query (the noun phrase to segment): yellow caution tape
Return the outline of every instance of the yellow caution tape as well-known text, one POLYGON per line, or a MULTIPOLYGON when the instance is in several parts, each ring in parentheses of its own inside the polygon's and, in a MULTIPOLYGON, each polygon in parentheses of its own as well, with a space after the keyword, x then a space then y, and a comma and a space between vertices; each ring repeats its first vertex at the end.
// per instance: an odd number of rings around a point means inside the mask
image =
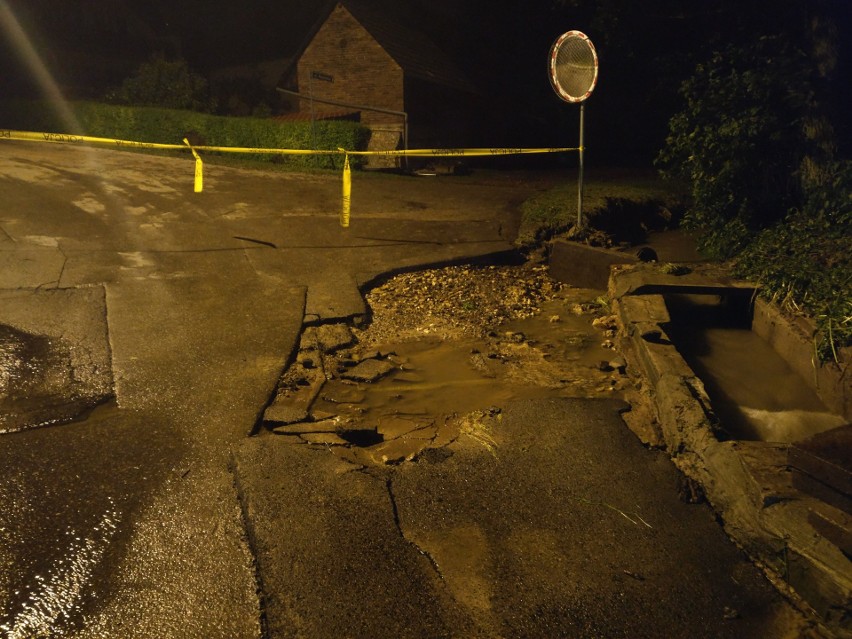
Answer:
MULTIPOLYGON (((234 147, 198 145, 193 147, 197 150, 228 153, 314 155, 347 154, 351 155, 368 156, 423 157, 472 157, 551 153, 579 151, 579 147, 521 148, 442 148, 375 151, 351 151, 343 149, 327 150, 234 147)), ((0 139, 75 144, 103 144, 123 148, 177 150, 186 149, 185 145, 142 142, 68 134, 29 132, 10 130, 0 130, 0 139)))
POLYGON ((579 147, 561 147, 559 148, 454 148, 432 149, 419 149, 376 151, 347 151, 350 155, 373 156, 422 157, 473 157, 552 153, 579 151, 579 147))
POLYGON ((68 134, 29 132, 10 130, 0 130, 0 138, 15 140, 73 144, 103 144, 113 146, 118 148, 151 149, 180 150, 186 148, 181 144, 165 144, 151 143, 105 138, 68 134))
POLYGON ((5 130, 0 129, 0 139, 68 144, 99 144, 111 146, 121 149, 182 150, 188 147, 195 159, 195 168, 194 191, 199 194, 203 188, 203 163, 197 151, 208 151, 226 153, 268 154, 287 155, 344 155, 342 198, 340 221, 341 227, 348 228, 350 223, 351 205, 351 172, 349 156, 434 157, 474 157, 573 152, 584 150, 580 147, 520 148, 460 148, 416 149, 377 151, 350 151, 340 148, 336 150, 318 150, 232 147, 214 146, 192 146, 185 137, 182 145, 174 144, 150 143, 79 135, 5 130))

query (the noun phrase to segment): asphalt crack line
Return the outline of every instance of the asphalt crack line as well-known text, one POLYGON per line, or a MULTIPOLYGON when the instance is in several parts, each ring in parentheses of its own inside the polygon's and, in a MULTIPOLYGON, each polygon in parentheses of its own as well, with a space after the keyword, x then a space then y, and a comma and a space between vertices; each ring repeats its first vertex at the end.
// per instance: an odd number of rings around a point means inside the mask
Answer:
POLYGON ((17 243, 17 242, 1 225, 0 227, 0 231, 7 239, 13 243, 17 243))
POLYGON ((260 628, 260 639, 271 639, 267 614, 267 595, 264 586, 258 558, 256 535, 249 518, 247 500, 238 476, 236 461, 232 454, 228 463, 228 469, 232 477, 232 482, 240 512, 240 517, 245 539, 252 561, 257 601, 258 620, 260 628))
POLYGON ((233 238, 239 240, 253 243, 269 247, 275 249, 279 248, 274 243, 267 241, 248 237, 244 236, 233 236, 233 238))
POLYGON ((407 537, 402 528, 397 504, 392 483, 392 478, 388 477, 385 482, 392 510, 395 525, 400 536, 403 540, 415 549, 418 553, 426 558, 440 580, 444 582, 445 578, 436 560, 429 552, 407 537))
POLYGON ((69 260, 68 255, 63 251, 61 247, 56 248, 63 257, 63 262, 61 267, 60 272, 56 281, 56 288, 59 288, 61 285, 63 275, 69 260))

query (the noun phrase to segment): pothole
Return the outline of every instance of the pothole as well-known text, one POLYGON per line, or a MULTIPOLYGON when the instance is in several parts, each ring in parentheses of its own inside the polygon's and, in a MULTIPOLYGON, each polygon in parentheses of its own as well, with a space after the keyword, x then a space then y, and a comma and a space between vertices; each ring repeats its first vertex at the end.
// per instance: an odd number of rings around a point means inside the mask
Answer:
POLYGON ((340 438, 358 448, 368 448, 384 442, 384 436, 375 429, 354 429, 356 430, 340 431, 340 438))
POLYGON ((549 278, 545 267, 530 265, 519 267, 456 267, 399 275, 366 296, 372 312, 372 323, 361 329, 341 324, 305 328, 296 360, 283 375, 274 400, 264 415, 265 432, 287 437, 294 443, 326 447, 337 455, 364 466, 392 465, 419 459, 438 464, 453 454, 447 447, 462 438, 491 454, 498 453, 502 407, 511 400, 551 397, 587 397, 619 395, 626 382, 625 363, 613 350, 615 323, 597 292, 566 287, 549 278))

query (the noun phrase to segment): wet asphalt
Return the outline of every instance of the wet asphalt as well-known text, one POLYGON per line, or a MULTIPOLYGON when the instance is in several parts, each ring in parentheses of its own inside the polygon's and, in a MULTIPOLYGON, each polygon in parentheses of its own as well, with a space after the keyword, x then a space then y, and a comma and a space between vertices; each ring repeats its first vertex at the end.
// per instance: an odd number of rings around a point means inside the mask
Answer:
MULTIPOLYGON (((414 179, 355 178, 352 228, 338 227, 339 175, 266 174, 207 165, 204 194, 192 194, 192 160, 45 144, 3 142, 0 149, 0 324, 48 341, 73 373, 51 380, 96 407, 86 420, 36 428, 8 427, 0 437, 0 627, 7 637, 554 637, 781 637, 795 615, 749 562, 728 542, 707 506, 678 502, 675 471, 663 454, 644 449, 620 423, 617 402, 577 399, 507 405, 493 451, 461 438, 442 454, 383 471, 358 469, 325 451, 289 445, 273 437, 250 437, 296 344, 303 321, 330 321, 365 312, 358 287, 390 271, 506 253, 516 218, 510 205, 527 186, 446 182, 437 192, 414 179)), ((14 378, 22 365, 9 357, 4 402, 32 400, 14 378)))

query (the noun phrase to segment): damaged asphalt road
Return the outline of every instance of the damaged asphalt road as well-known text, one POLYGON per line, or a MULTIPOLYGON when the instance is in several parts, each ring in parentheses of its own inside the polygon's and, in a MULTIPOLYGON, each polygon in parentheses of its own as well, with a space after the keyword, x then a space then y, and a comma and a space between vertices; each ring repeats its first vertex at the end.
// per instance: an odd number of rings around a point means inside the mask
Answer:
POLYGON ((346 232, 338 226, 339 175, 266 174, 208 166, 205 194, 192 194, 192 160, 69 146, 5 142, 0 148, 0 185, 4 202, 0 220, 0 323, 8 335, 0 399, 4 417, 22 417, 0 437, 0 497, 0 628, 9 637, 58 636, 93 637, 150 637, 258 637, 262 631, 255 571, 228 462, 231 449, 253 430, 298 339, 304 317, 334 319, 364 312, 364 303, 356 285, 390 269, 508 250, 509 244, 499 234, 505 212, 506 190, 495 186, 480 207, 459 214, 457 190, 418 210, 392 210, 397 186, 374 189, 373 206, 355 203, 353 227, 346 232), (26 385, 13 376, 25 369, 14 361, 22 334, 57 346, 64 374, 41 368, 42 378, 28 395, 86 397, 86 406, 115 397, 84 422, 67 423, 72 414, 60 413, 49 428, 24 428, 52 421, 21 416, 26 385))
POLYGON ((682 503, 676 494, 677 475, 666 454, 646 450, 621 422, 619 400, 567 399, 510 403, 491 432, 496 445, 492 452, 473 437, 463 436, 447 446, 444 455, 427 455, 415 462, 381 469, 358 468, 321 449, 291 444, 281 437, 248 438, 236 449, 236 469, 262 577, 267 624, 272 637, 783 637, 793 614, 766 580, 727 539, 708 508, 682 503))
MULTIPOLYGON (((44 144, 4 142, 0 147, 0 300, 0 325, 58 344, 72 374, 44 379, 47 388, 101 402, 88 419, 0 433, 0 630, 11 637, 133 637, 186 638, 468 636, 784 636, 796 615, 727 541, 707 508, 676 501, 673 471, 665 456, 643 449, 618 420, 618 402, 582 399, 518 402, 506 406, 490 451, 478 438, 462 436, 411 463, 387 468, 362 468, 321 449, 293 445, 276 436, 252 437, 298 344, 304 320, 321 323, 365 313, 360 287, 391 270, 479 258, 511 249, 506 230, 518 224, 511 206, 537 187, 534 183, 363 179, 353 185, 353 223, 348 231, 338 227, 339 175, 266 173, 207 166, 204 194, 191 194, 193 160, 44 144), (38 306, 45 294, 93 301, 84 315, 38 306)), ((0 407, 8 400, 9 383, 0 388, 0 407)))

